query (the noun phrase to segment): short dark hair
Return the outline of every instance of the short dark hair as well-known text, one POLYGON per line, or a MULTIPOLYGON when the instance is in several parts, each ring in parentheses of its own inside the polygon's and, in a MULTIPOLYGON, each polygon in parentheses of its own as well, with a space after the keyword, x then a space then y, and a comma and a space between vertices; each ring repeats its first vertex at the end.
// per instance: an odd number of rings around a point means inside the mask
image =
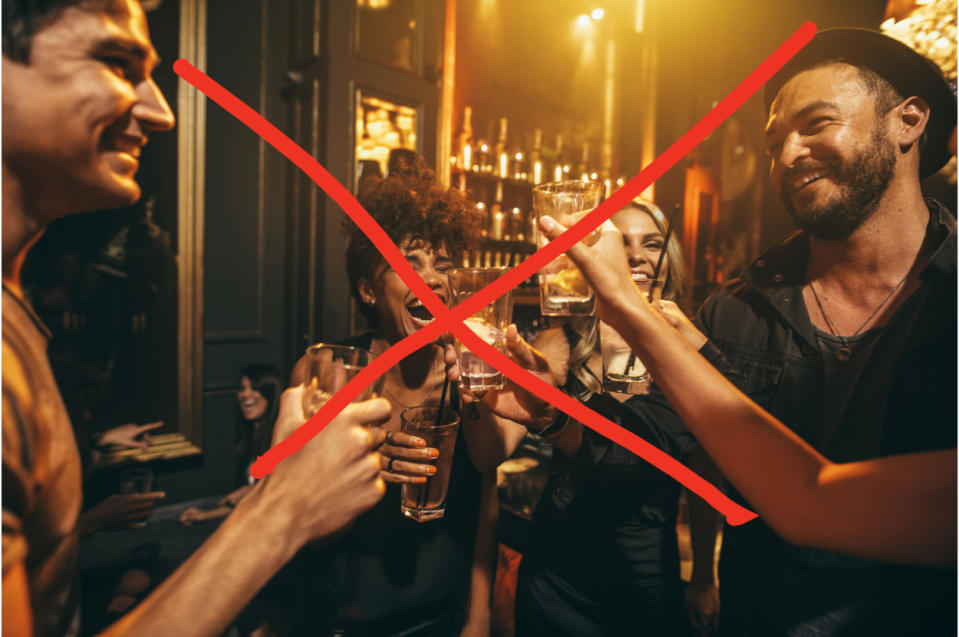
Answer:
MULTIPOLYGON (((62 11, 70 7, 78 7, 88 9, 106 9, 119 0, 2 0, 2 53, 10 59, 24 64, 29 62, 31 44, 33 35, 58 17, 62 11)), ((151 10, 160 4, 161 0, 138 0, 145 11, 151 10)))
MULTIPOLYGON (((874 99, 874 109, 877 117, 881 117, 902 102, 905 98, 891 83, 874 70, 862 64, 841 58, 830 58, 808 68, 813 69, 828 65, 841 63, 854 67, 857 71, 859 80, 874 99)), ((928 141, 928 131, 924 131, 920 137, 917 145, 921 155, 928 141)))
MULTIPOLYGON (((444 187, 437 182, 435 175, 426 165, 421 157, 414 162, 405 163, 386 178, 372 177, 363 181, 358 198, 365 209, 382 228, 394 243, 398 245, 405 240, 438 248, 444 246, 455 263, 459 263, 465 251, 478 241, 481 222, 475 206, 460 190, 444 187)), ((377 267, 385 261, 384 257, 361 229, 347 217, 344 223, 344 231, 349 237, 346 260, 350 289, 367 321, 372 325, 376 324, 376 313, 365 304, 359 293, 358 282, 361 278, 369 279, 377 267)))
POLYGON ((875 111, 877 115, 884 115, 904 100, 904 96, 887 80, 874 70, 859 63, 841 58, 831 58, 817 63, 811 66, 807 70, 818 68, 834 64, 844 64, 854 67, 857 71, 860 80, 864 87, 874 98, 875 111))

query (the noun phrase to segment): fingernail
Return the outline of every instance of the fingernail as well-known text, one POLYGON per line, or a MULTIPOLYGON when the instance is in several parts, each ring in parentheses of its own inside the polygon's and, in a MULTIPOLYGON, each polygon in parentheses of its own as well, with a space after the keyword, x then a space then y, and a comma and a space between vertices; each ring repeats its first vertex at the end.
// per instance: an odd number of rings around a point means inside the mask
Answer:
POLYGON ((430 466, 427 468, 427 472, 430 476, 431 475, 435 474, 437 472, 437 468, 434 466, 430 466))
POLYGON ((415 480, 416 483, 421 484, 426 483, 427 479, 428 478, 422 477, 417 477, 415 480))
POLYGON ((439 453, 438 449, 429 449, 429 457, 431 458, 435 458, 439 457, 439 453))
POLYGON ((556 224, 554 220, 549 216, 544 216, 540 218, 540 224, 542 228, 546 230, 550 230, 554 229, 556 224))
POLYGON ((426 441, 422 439, 416 439, 415 444, 416 446, 421 448, 426 446, 426 441))

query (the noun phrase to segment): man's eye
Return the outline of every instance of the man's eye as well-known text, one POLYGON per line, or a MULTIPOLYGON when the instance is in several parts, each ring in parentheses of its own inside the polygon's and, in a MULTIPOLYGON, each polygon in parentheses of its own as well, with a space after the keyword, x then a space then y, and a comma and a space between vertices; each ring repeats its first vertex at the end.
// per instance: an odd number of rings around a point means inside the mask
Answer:
POLYGON ((824 129, 830 122, 829 118, 822 117, 816 118, 810 121, 807 125, 804 132, 807 135, 813 135, 824 129))
POLYGON ((128 75, 130 68, 130 63, 126 58, 115 56, 105 56, 100 58, 100 61, 111 69, 111 70, 119 75, 126 77, 128 75))

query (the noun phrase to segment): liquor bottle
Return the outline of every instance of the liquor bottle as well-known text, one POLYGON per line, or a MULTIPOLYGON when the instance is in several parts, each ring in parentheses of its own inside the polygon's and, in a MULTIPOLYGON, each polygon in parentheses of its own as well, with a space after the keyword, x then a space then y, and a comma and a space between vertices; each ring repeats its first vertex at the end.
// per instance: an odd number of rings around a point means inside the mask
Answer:
POLYGON ((495 149, 495 156, 497 163, 497 175, 502 178, 509 178, 509 156, 507 150, 507 133, 508 123, 507 118, 503 117, 499 120, 500 127, 498 140, 495 149))
POLYGON ((589 168, 589 142, 585 141, 583 145, 580 162, 577 167, 577 177, 585 182, 590 179, 589 168))
POLYGON ((484 140, 480 139, 476 143, 475 151, 474 166, 478 168, 478 171, 484 173, 493 171, 492 170, 489 145, 484 140))
POLYGON ((464 112, 463 127, 458 136, 458 149, 457 162, 461 170, 466 171, 472 170, 473 166, 473 137, 471 121, 471 117, 472 111, 471 106, 464 106, 464 112))
POLYGON ((535 185, 542 183, 543 179, 543 171, 544 167, 541 155, 542 137, 542 131, 538 127, 534 132, 534 141, 533 148, 529 156, 530 171, 529 173, 530 181, 535 185))
POLYGON ((563 146, 563 137, 561 133, 556 136, 556 150, 555 148, 556 160, 553 169, 553 181, 561 181, 570 178, 571 167, 565 158, 563 146))
POLYGON ((517 151, 512 156, 510 176, 516 180, 522 180, 524 181, 528 179, 529 169, 526 160, 525 154, 521 151, 517 151))

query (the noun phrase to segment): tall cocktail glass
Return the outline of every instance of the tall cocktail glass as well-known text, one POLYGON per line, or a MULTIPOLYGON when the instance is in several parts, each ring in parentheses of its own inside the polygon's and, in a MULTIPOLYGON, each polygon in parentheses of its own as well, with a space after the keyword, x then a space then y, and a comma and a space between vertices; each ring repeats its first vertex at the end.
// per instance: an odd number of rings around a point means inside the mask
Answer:
POLYGON ((436 473, 427 477, 424 484, 403 483, 401 491, 401 512, 407 517, 419 522, 441 518, 445 513, 447 493, 460 417, 457 413, 448 407, 442 411, 442 422, 437 422, 439 415, 439 406, 409 407, 401 413, 401 432, 424 438, 427 447, 439 450, 439 456, 435 459, 428 461, 436 467, 436 473))
MULTIPOLYGON (((463 322, 480 338, 500 351, 505 353, 505 331, 512 319, 512 293, 508 292, 473 314, 463 322)), ((502 373, 456 339, 455 344, 460 372, 460 385, 476 393, 481 393, 491 389, 502 389, 504 381, 502 373)), ((457 268, 449 271, 448 278, 453 298, 453 305, 458 305, 494 281, 507 271, 507 268, 457 268)))
MULTIPOLYGON (((539 273, 541 314, 548 316, 592 315, 593 311, 593 294, 579 270, 565 255, 561 255, 542 268, 539 273)), ((533 189, 533 206, 536 219, 547 214, 564 226, 570 227, 598 206, 602 200, 605 188, 601 182, 572 180, 542 184, 533 189)), ((533 229, 537 248, 545 246, 549 240, 539 231, 537 223, 533 229)), ((598 228, 583 240, 589 245, 599 240, 598 228)))

